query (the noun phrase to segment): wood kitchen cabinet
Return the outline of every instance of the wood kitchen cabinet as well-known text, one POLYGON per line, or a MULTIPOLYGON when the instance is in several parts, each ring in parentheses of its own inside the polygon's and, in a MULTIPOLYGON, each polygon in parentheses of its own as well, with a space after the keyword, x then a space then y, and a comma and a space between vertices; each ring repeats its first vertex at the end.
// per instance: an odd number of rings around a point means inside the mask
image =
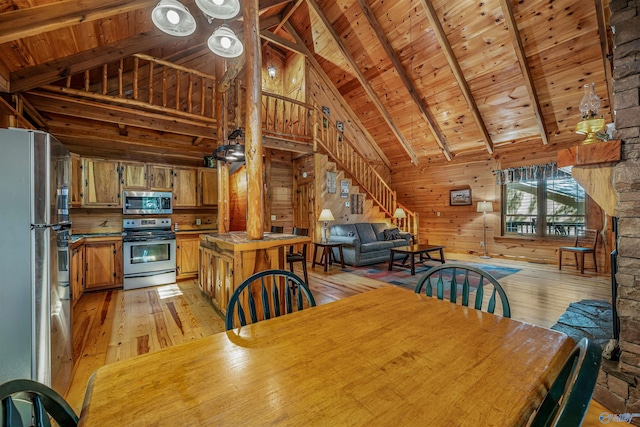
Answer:
POLYGON ((99 239, 93 239, 85 243, 85 291, 92 290, 116 288, 122 286, 122 239, 99 239))
POLYGON ((82 172, 82 160, 80 156, 71 152, 71 182, 70 203, 70 207, 80 207, 82 204, 82 193, 83 189, 82 172))
POLYGON ((205 168, 199 170, 199 178, 200 200, 200 206, 204 206, 209 207, 218 205, 218 174, 217 169, 203 169, 205 168))
POLYGON ((172 167, 163 165, 157 165, 133 162, 124 162, 122 165, 122 184, 123 188, 127 189, 145 191, 143 190, 156 191, 163 191, 167 192, 172 190, 172 167))
POLYGON ((119 207, 121 206, 120 185, 121 173, 120 162, 116 161, 90 158, 84 158, 82 161, 82 173, 83 179, 82 202, 82 206, 119 207))
POLYGON ((72 245, 71 254, 71 273, 70 282, 71 290, 72 306, 75 305, 82 295, 84 291, 85 256, 85 250, 84 243, 76 246, 72 245))
POLYGON ((197 169, 191 168, 176 167, 173 171, 173 195, 174 199, 173 203, 173 207, 196 207, 198 202, 197 191, 197 169))
POLYGON ((197 276, 199 264, 199 247, 200 243, 199 234, 187 234, 183 235, 179 234, 176 237, 176 256, 177 278, 180 279, 188 278, 197 276))

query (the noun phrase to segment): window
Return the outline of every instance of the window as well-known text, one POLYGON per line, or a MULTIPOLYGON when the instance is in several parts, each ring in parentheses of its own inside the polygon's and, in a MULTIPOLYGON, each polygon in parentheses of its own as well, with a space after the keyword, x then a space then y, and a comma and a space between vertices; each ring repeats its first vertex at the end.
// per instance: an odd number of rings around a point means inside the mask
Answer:
POLYGON ((570 170, 560 169, 549 178, 522 179, 516 182, 508 182, 503 185, 503 207, 502 211, 503 235, 509 234, 543 236, 574 236, 585 228, 585 193, 581 186, 571 177, 570 170))

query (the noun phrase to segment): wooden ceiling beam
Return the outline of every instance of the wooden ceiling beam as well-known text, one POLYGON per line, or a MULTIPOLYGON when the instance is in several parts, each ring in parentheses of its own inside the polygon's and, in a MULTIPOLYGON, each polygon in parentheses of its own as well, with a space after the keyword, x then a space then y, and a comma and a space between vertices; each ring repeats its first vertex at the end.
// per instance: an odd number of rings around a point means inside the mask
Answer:
POLYGON ((609 101, 609 111, 610 121, 613 123, 615 119, 614 114, 614 100, 612 84, 613 80, 612 73, 612 62, 613 58, 612 51, 612 47, 613 41, 609 39, 609 34, 606 22, 604 8, 602 0, 595 0, 596 15, 598 23, 598 29, 602 54, 603 63, 605 75, 605 81, 608 99, 609 101))
POLYGON ((440 130, 436 121, 420 97, 412 79, 408 75, 402 64, 398 55, 392 47, 382 29, 371 8, 365 0, 357 0, 358 3, 379 41, 411 96, 415 104, 429 127, 436 142, 447 160, 452 160, 452 155, 447 146, 446 139, 440 130))
MULTIPOLYGON (((301 4, 305 0, 296 0, 295 4, 290 4, 285 10, 282 17, 281 21, 277 24, 276 28, 271 32, 277 33, 284 25, 301 4)), ((262 46, 264 47, 270 42, 266 39, 262 46)))
MULTIPOLYGON (((303 54, 321 78, 326 88, 330 90, 335 98, 340 101, 340 103, 348 114, 351 121, 358 130, 365 136, 366 140, 382 161, 387 168, 391 169, 391 163, 379 146, 378 146, 373 137, 362 124, 357 115, 351 108, 349 104, 337 89, 315 57, 289 22, 285 22, 285 30, 296 40, 296 49, 293 49, 294 52, 303 54)), ((264 34, 272 40, 280 40, 281 45, 286 48, 289 41, 274 34, 266 32, 264 34), (282 42, 283 39, 286 43, 282 42)))
POLYGON ((533 111, 543 144, 548 145, 548 136, 546 124, 543 117, 542 110, 532 77, 526 54, 522 42, 515 18, 510 4, 508 0, 499 0, 500 5, 504 14, 509 32, 520 67, 531 103, 533 111))
POLYGON ((298 44, 290 41, 267 30, 261 30, 260 36, 267 41, 276 45, 284 48, 292 52, 306 56, 309 51, 302 47, 298 44))
POLYGON ((89 22, 115 15, 149 7, 156 5, 158 0, 119 0, 106 2, 102 0, 62 0, 62 1, 9 11, 0 14, 0 28, 4 28, 0 35, 0 44, 23 38, 40 34, 85 22, 89 22))
POLYGON ((475 100, 472 95, 470 89, 458 62, 455 56, 441 24, 437 17, 435 9, 430 1, 424 0, 420 0, 433 30, 438 40, 440 46, 446 58, 467 103, 471 113, 482 135, 486 148, 489 153, 493 153, 494 149, 493 144, 485 124, 481 116, 475 100))
POLYGON ((349 64, 361 85, 385 121, 408 155, 414 165, 418 165, 419 161, 417 156, 409 144, 395 124, 385 107, 371 86, 358 67, 352 56, 348 51, 342 40, 324 14, 315 0, 306 0, 308 5, 312 8, 320 19, 324 26, 331 36, 331 38, 343 56, 349 64))
POLYGON ((75 117, 81 117, 98 121, 144 128, 162 132, 170 132, 193 136, 202 136, 206 138, 213 138, 215 131, 215 125, 207 125, 190 120, 165 114, 149 112, 137 112, 131 108, 72 98, 67 96, 40 92, 27 92, 26 97, 40 113, 52 113, 75 117))

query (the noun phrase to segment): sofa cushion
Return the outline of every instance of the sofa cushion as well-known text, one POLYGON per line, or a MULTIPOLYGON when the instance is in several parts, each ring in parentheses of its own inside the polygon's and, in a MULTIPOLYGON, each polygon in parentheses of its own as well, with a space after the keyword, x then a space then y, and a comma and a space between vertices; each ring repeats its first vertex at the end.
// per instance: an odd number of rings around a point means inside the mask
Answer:
POLYGON ((360 238, 361 243, 371 243, 377 241, 376 235, 371 224, 372 223, 356 223, 355 226, 357 231, 360 238))
POLYGON ((398 228, 394 228, 392 229, 384 230, 383 235, 384 235, 384 239, 385 241, 401 239, 402 238, 400 234, 400 232, 398 228))
POLYGON ((363 243, 361 246, 361 252, 363 253, 367 252, 371 252, 388 249, 392 248, 394 246, 393 242, 389 241, 374 241, 376 242, 367 243, 363 243))
POLYGON ((402 238, 401 239, 391 240, 390 243, 391 241, 394 245, 394 247, 407 246, 411 245, 410 244, 406 239, 402 238))
POLYGON ((371 223, 372 227, 376 235, 376 237, 378 241, 382 241, 386 240, 384 237, 384 232, 387 228, 388 230, 388 225, 385 223, 371 223))
POLYGON ((354 225, 352 224, 336 224, 331 227, 331 231, 330 231, 332 236, 356 236, 356 229, 354 225))

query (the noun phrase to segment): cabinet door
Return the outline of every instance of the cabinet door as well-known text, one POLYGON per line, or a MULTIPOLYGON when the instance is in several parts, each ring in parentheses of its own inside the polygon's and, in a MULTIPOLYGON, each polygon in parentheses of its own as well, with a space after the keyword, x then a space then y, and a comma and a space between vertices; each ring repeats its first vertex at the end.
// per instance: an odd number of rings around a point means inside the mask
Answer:
POLYGON ((85 244, 85 290, 112 288, 118 286, 117 278, 118 276, 117 272, 118 268, 116 260, 118 252, 116 242, 101 242, 99 243, 89 243, 85 244))
POLYGON ((84 273, 85 269, 84 250, 84 244, 72 250, 71 261, 71 283, 72 305, 75 305, 82 295, 84 286, 84 273))
POLYGON ((172 168, 168 166, 158 165, 149 165, 149 182, 150 190, 155 191, 172 191, 172 168))
POLYGON ((116 207, 121 206, 120 195, 120 173, 119 162, 99 159, 82 159, 82 168, 84 185, 83 194, 83 206, 111 206, 116 207))
POLYGON ((177 271, 178 277, 183 278, 189 276, 195 276, 198 274, 199 250, 199 235, 177 236, 177 249, 176 253, 177 271))
POLYGON ((217 169, 200 169, 199 177, 200 183, 201 206, 217 206, 218 202, 218 176, 217 169))
POLYGON ((130 189, 138 189, 143 190, 148 188, 148 181, 147 168, 146 164, 142 163, 122 163, 122 170, 123 178, 122 182, 123 188, 130 189))
POLYGON ((195 207, 197 204, 197 176, 195 168, 174 168, 173 179, 173 185, 174 207, 195 207))
POLYGON ((80 207, 82 204, 82 159, 78 155, 71 153, 71 198, 70 203, 71 207, 80 207))

